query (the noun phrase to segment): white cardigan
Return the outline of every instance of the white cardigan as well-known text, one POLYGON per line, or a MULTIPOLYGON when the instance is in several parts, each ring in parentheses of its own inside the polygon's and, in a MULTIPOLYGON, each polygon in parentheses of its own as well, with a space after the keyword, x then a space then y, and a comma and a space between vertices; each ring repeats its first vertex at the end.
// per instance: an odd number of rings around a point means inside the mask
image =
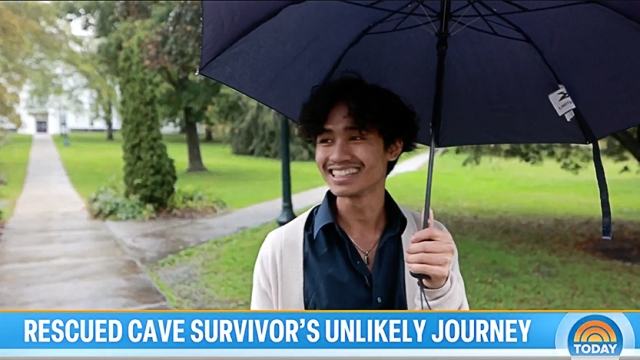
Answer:
MULTIPOLYGON (((259 251, 254 270, 251 304, 251 310, 304 310, 303 281, 303 251, 304 225, 311 209, 290 222, 270 232, 266 237, 259 251)), ((433 310, 469 310, 464 283, 458 264, 458 255, 457 248, 451 264, 451 270, 449 278, 443 287, 439 289, 426 289, 425 292, 430 305, 433 310)), ((417 280, 411 276, 409 270, 405 266, 405 283, 408 310, 421 310, 420 292, 417 280)), ((407 225, 402 237, 404 250, 409 246, 411 235, 420 229, 420 214, 400 206, 403 213, 407 219, 407 225)), ((436 221, 435 225, 442 229, 447 231, 443 225, 436 221)), ((428 310, 426 302, 423 309, 428 310)))

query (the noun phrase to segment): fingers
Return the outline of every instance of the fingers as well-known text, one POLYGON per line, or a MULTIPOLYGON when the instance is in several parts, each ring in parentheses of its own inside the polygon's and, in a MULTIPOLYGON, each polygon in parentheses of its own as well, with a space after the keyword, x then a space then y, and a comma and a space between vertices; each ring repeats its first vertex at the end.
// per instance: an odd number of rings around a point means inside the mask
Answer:
POLYGON ((434 227, 430 227, 425 229, 420 230, 412 235, 411 243, 416 243, 421 242, 426 240, 439 241, 451 241, 451 237, 448 233, 434 227))
POLYGON ((418 274, 423 274, 428 275, 435 279, 446 279, 449 274, 449 270, 447 266, 443 266, 424 264, 408 264, 408 267, 411 272, 418 274))
POLYGON ((452 260, 453 254, 445 253, 417 253, 415 254, 409 254, 406 258, 407 264, 422 264, 434 266, 449 266, 452 260))
POLYGON ((431 253, 432 254, 454 254, 455 250, 454 246, 452 242, 444 241, 424 241, 422 242, 414 243, 410 245, 407 249, 407 254, 431 253))
MULTIPOLYGON (((433 211, 432 209, 429 209, 428 226, 429 227, 433 226, 434 222, 434 218, 433 211)), ((421 219, 425 218, 424 217, 424 208, 421 213, 421 219)))

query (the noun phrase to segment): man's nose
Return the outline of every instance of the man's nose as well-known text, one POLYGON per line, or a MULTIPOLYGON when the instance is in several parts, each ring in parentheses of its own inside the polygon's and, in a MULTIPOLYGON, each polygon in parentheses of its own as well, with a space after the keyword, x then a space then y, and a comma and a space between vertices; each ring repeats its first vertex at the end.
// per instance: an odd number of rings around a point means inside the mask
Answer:
POLYGON ((330 158, 331 161, 336 163, 350 160, 351 156, 351 153, 349 145, 347 141, 337 140, 332 147, 330 158))

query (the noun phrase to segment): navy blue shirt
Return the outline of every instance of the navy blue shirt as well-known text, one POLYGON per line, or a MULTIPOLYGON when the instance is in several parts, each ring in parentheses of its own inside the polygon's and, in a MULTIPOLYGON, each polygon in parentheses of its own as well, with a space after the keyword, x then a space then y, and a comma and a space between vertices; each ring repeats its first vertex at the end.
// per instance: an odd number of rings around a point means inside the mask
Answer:
POLYGON ((345 232, 336 222, 332 209, 335 204, 336 198, 329 190, 322 203, 312 210, 305 225, 304 238, 304 301, 306 310, 407 310, 404 277, 404 257, 401 236, 406 226, 406 219, 398 206, 387 192, 385 196, 385 207, 387 222, 378 245, 372 270, 370 271, 362 259, 360 253, 350 240, 345 232))

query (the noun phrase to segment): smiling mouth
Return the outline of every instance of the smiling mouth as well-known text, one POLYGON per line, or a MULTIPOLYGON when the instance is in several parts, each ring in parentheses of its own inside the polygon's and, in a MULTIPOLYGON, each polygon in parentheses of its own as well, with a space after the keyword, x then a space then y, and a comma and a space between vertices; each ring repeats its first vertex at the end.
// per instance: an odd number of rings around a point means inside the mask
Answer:
POLYGON ((329 171, 333 178, 340 177, 352 176, 358 173, 359 173, 360 169, 358 168, 351 168, 347 169, 335 169, 329 170, 329 171))

